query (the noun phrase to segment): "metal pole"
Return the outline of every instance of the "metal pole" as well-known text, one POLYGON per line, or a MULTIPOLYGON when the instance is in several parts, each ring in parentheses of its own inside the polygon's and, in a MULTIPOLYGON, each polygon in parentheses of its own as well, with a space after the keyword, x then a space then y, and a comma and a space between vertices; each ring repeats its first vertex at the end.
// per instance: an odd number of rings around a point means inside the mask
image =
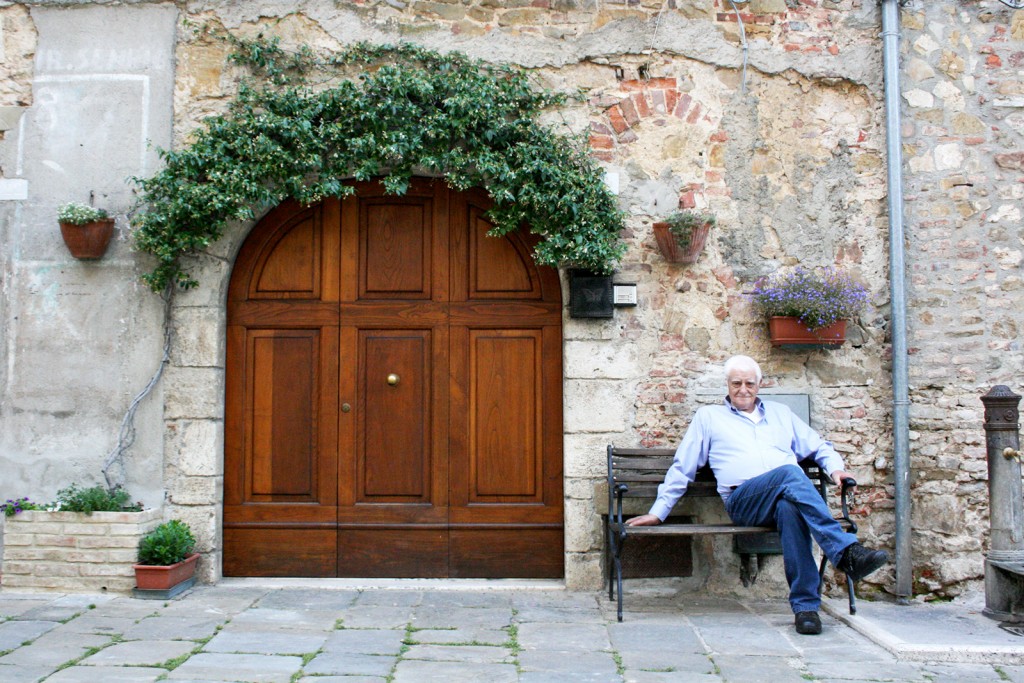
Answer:
POLYGON ((912 594, 913 575, 911 525, 908 374, 907 363, 906 312, 902 175, 902 158, 900 124, 899 50, 899 0, 882 0, 882 24, 885 107, 886 114, 890 276, 893 406, 895 507, 896 598, 899 603, 907 604, 912 594))

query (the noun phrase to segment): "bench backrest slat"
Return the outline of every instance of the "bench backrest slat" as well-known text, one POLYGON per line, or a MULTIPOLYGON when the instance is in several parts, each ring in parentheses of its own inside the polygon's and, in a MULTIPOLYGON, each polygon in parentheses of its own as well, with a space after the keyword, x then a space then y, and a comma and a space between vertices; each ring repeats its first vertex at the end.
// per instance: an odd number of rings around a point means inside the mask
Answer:
MULTIPOLYGON (((667 448, 621 448, 608 445, 609 510, 612 510, 612 496, 616 485, 623 484, 629 489, 622 494, 627 498, 656 498, 657 491, 674 459, 675 449, 667 448)), ((692 497, 709 497, 718 496, 717 483, 713 471, 706 465, 698 470, 694 481, 688 486, 686 495, 692 497)), ((809 461, 800 464, 821 489, 824 485, 822 480, 826 478, 815 462, 809 461)))

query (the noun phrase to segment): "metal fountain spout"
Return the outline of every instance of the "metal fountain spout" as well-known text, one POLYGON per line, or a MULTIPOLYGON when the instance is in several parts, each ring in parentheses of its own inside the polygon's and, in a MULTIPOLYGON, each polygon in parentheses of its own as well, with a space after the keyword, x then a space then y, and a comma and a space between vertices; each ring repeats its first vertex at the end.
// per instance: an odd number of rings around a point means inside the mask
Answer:
POLYGON ((1018 404, 1022 398, 1003 385, 996 385, 981 400, 985 407, 984 427, 986 432, 990 510, 990 546, 985 562, 985 580, 986 606, 983 613, 993 619, 1009 622, 1024 622, 1024 504, 1022 494, 1018 404))

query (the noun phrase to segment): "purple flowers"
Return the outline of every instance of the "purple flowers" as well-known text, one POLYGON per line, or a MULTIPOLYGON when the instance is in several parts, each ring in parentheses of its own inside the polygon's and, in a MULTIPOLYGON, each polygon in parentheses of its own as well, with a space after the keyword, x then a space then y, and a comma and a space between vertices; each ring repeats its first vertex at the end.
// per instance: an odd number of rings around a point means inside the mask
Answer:
POLYGON ((31 510, 42 509, 42 506, 32 502, 27 497, 16 499, 8 499, 4 504, 0 505, 0 508, 6 516, 12 516, 26 510, 31 510))
POLYGON ((853 318, 863 310, 869 300, 866 288, 843 271, 830 267, 817 272, 801 267, 787 272, 776 272, 757 281, 751 294, 753 304, 764 317, 783 316, 795 316, 811 329, 826 327, 840 320, 853 318))

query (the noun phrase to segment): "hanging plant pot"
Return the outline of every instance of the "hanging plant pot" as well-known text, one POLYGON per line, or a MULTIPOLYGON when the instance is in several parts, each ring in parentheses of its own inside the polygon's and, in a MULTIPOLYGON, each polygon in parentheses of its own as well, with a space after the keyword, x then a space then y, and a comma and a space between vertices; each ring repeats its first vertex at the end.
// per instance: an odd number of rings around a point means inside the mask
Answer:
POLYGON ((195 584, 194 574, 199 554, 193 553, 180 562, 167 566, 145 565, 133 565, 135 572, 136 582, 135 597, 163 599, 175 596, 195 584))
POLYGON ((655 222, 653 226, 655 237, 661 252, 668 262, 675 263, 682 263, 687 264, 696 262, 706 242, 711 226, 708 222, 700 223, 682 235, 673 232, 669 222, 655 222))
POLYGON ((113 233, 114 223, 114 218, 106 218, 87 223, 79 224, 60 222, 60 228, 63 239, 73 257, 83 260, 93 260, 101 258, 105 253, 113 233))
POLYGON ((840 320, 828 326, 812 330, 795 316, 774 316, 768 319, 771 342, 774 347, 793 348, 839 348, 845 342, 846 320, 840 320))

